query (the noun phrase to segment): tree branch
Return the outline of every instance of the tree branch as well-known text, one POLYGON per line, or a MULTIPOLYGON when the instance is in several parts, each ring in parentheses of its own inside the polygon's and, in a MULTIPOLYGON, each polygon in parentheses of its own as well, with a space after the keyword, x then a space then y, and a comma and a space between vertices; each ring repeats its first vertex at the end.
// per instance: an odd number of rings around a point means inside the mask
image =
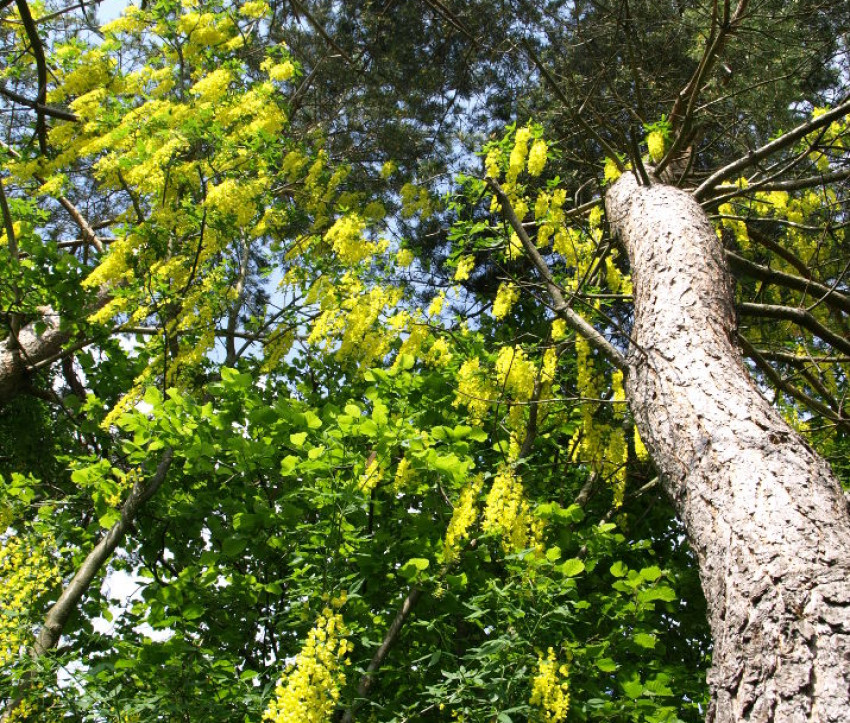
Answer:
POLYGON ((813 295, 820 295, 824 303, 846 313, 850 313, 850 297, 841 292, 815 281, 772 269, 755 263, 736 254, 726 249, 725 255, 733 271, 768 283, 778 284, 790 289, 813 295))
MULTIPOLYGON (((358 685, 357 694, 362 699, 366 697, 374 682, 375 674, 385 659, 413 608, 421 597, 423 592, 421 588, 415 587, 409 591, 388 630, 381 644, 371 660, 358 685)), ((345 711, 341 718, 342 723, 352 723, 355 709, 359 707, 356 703, 345 711)))
POLYGON ((47 82, 47 65, 43 45, 29 7, 26 0, 16 0, 17 7, 36 62, 38 89, 34 106, 37 115, 36 124, 36 133, 38 138, 41 155, 47 155, 47 137, 45 115, 43 108, 46 100, 47 82))
MULTIPOLYGON (((170 448, 165 450, 149 484, 145 484, 143 480, 137 480, 121 510, 121 517, 100 540, 86 557, 74 576, 62 592, 58 600, 49 610, 33 647, 33 653, 36 658, 41 657, 57 646, 67 621, 99 572, 122 540, 127 530, 133 522, 140 507, 155 494, 164 481, 173 460, 174 451, 170 448)), ((0 721, 9 721, 23 699, 19 696, 7 706, 0 721)))
POLYGON ((504 215, 522 243, 525 250, 545 284, 547 290, 553 302, 553 311, 565 321, 572 329, 586 338, 589 344, 605 355, 619 370, 627 371, 627 363, 622 353, 613 346, 610 342, 582 317, 569 307, 551 273, 546 263, 524 229, 503 189, 494 179, 488 177, 484 180, 499 200, 504 215))
POLYGON ((42 113, 47 116, 63 120, 75 122, 79 120, 75 114, 68 110, 45 104, 36 101, 0 85, 0 94, 19 104, 42 113))
POLYGON ((777 388, 792 396, 813 411, 834 422, 844 430, 850 431, 850 420, 842 416, 840 412, 834 410, 784 380, 755 347, 739 332, 738 339, 744 354, 752 360, 771 382, 777 388))
POLYGON ((816 118, 806 121, 787 133, 753 151, 749 151, 747 155, 732 162, 721 168, 707 178, 692 194, 696 200, 703 200, 717 184, 750 166, 754 165, 763 159, 791 145, 813 131, 828 125, 850 112, 850 100, 846 100, 833 109, 816 118))
POLYGON ((810 312, 800 308, 778 305, 751 303, 742 303, 735 306, 739 314, 751 316, 791 321, 808 330, 814 335, 842 352, 850 355, 850 341, 843 337, 833 332, 816 319, 810 312))

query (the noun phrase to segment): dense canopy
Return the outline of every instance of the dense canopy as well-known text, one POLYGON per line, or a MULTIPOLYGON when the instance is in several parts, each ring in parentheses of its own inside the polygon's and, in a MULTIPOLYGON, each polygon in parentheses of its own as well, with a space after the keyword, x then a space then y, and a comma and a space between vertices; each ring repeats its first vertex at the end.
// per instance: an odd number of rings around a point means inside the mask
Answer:
MULTIPOLYGON (((731 533, 721 569, 699 533, 700 503, 718 510, 717 536, 727 533, 725 470, 749 467, 753 480, 730 479, 732 506, 761 486, 759 450, 812 458, 797 498, 790 482, 753 503, 755 523, 795 525, 794 503, 809 499, 824 532, 811 560, 811 586, 802 592, 753 547, 770 587, 743 594, 746 624, 761 625, 760 603, 788 597, 776 628, 823 651, 850 647, 847 611, 848 515, 837 482, 850 485, 848 193, 850 189, 850 6, 834 1, 499 1, 145 0, 102 25, 96 5, 0 0, 0 708, 3 721, 648 721, 793 720, 792 701, 812 720, 827 720, 850 692, 809 686, 808 658, 768 662, 750 679, 726 659, 739 571, 751 569, 731 533), (728 375, 753 380, 740 400, 714 378, 697 385, 698 428, 680 444, 665 416, 694 385, 683 370, 671 387, 651 386, 683 329, 693 336, 691 369, 711 364, 691 323, 690 269, 673 266, 692 241, 649 200, 663 195, 667 209, 694 214, 715 272, 705 296, 720 309, 728 375), (762 409, 767 420, 752 447, 729 453, 711 426, 717 409, 762 409), (688 475, 705 463, 708 494, 688 475), (652 243, 656 232, 670 243, 662 254, 652 243), (650 221, 635 241, 641 213, 650 221)), ((787 557, 809 560, 789 532, 787 557)))

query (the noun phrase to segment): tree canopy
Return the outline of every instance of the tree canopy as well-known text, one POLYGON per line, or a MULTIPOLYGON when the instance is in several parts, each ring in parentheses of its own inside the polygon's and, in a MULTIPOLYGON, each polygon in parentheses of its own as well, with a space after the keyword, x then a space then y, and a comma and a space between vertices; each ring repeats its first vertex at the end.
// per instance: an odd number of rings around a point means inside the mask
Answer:
POLYGON ((95 7, 0 0, 3 65, 0 71, 0 671, 1 720, 82 721, 698 721, 709 711, 712 638, 696 555, 633 418, 627 380, 635 310, 631 260, 603 198, 622 176, 685 189, 708 214, 733 277, 738 346, 761 394, 850 485, 848 218, 849 8, 842 2, 648 2, 393 2, 146 0, 101 26, 95 7))

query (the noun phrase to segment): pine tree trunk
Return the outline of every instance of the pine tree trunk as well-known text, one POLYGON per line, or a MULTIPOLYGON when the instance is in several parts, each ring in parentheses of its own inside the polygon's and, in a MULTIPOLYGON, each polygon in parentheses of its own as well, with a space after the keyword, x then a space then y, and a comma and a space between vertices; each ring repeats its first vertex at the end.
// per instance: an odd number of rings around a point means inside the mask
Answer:
POLYGON ((850 718, 850 519, 840 486, 827 465, 763 398, 748 375, 736 345, 733 289, 720 242, 701 208, 686 192, 661 184, 642 188, 628 172, 607 191, 606 202, 609 222, 629 253, 634 282, 635 316, 629 360, 628 396, 638 429, 652 455, 698 559, 713 638, 713 662, 708 678, 712 697, 707 719, 710 723, 746 721, 846 723, 850 718))

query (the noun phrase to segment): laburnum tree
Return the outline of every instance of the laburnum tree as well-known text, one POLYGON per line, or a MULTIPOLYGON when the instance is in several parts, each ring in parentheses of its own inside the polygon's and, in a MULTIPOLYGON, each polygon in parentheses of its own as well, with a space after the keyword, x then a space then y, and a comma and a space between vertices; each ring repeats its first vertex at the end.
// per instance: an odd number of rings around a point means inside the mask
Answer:
POLYGON ((162 0, 133 5, 105 26, 85 7, 2 0, 0 441, 0 697, 3 721, 698 721, 844 721, 850 706, 850 518, 841 482, 848 469, 848 309, 848 8, 837 2, 357 2, 162 0))

